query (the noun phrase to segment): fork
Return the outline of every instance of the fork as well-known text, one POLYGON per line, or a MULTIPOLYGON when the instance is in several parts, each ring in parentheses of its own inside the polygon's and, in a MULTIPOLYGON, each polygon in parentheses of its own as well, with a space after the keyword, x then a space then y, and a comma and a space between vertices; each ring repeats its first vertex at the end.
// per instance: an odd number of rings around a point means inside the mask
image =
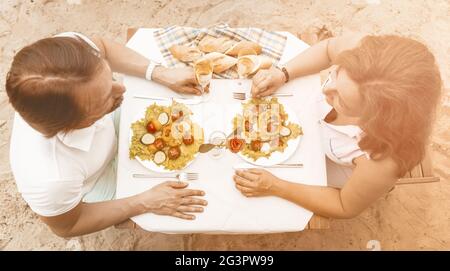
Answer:
POLYGON ((134 96, 133 94, 133 98, 143 99, 158 100, 162 101, 175 100, 183 100, 185 104, 196 104, 201 103, 201 101, 200 99, 196 99, 185 97, 175 97, 171 98, 163 97, 151 96, 135 94, 134 96))
MULTIPOLYGON (((245 100, 247 99, 246 95, 247 97, 246 93, 242 92, 233 92, 233 98, 239 100, 245 100)), ((294 95, 291 93, 278 93, 276 94, 271 95, 268 97, 289 97, 294 95)))
POLYGON ((175 178, 179 180, 180 181, 193 181, 198 179, 198 173, 188 172, 189 173, 183 172, 176 174, 164 175, 144 174, 132 174, 133 178, 144 178, 155 179, 153 178, 160 179, 175 178))

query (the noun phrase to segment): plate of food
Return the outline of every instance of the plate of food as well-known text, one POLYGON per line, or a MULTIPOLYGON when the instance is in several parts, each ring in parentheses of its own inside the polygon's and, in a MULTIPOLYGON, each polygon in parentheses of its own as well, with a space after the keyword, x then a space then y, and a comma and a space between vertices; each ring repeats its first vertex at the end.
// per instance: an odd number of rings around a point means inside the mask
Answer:
POLYGON ((238 154, 245 161, 258 166, 269 166, 285 162, 288 159, 293 155, 298 147, 303 132, 295 112, 289 107, 278 102, 278 98, 272 97, 273 98, 254 99, 246 100, 235 114, 232 120, 232 134, 227 141, 227 148, 231 151, 238 154))
POLYGON ((192 119, 193 113, 186 105, 174 101, 168 102, 162 101, 158 103, 154 103, 147 107, 143 113, 136 117, 134 122, 131 123, 129 153, 130 159, 135 159, 145 167, 152 171, 166 173, 181 170, 188 166, 197 157, 199 147, 204 141, 203 129, 196 123, 192 119))

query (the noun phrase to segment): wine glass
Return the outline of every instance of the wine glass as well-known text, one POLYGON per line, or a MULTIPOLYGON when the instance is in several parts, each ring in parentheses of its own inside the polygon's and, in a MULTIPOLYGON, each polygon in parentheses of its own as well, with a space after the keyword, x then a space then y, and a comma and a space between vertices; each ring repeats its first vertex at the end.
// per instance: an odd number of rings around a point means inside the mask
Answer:
POLYGON ((205 88, 209 85, 212 78, 213 70, 213 65, 211 61, 207 59, 201 59, 194 64, 194 70, 196 78, 197 81, 200 86, 202 94, 202 100, 205 101, 205 88))

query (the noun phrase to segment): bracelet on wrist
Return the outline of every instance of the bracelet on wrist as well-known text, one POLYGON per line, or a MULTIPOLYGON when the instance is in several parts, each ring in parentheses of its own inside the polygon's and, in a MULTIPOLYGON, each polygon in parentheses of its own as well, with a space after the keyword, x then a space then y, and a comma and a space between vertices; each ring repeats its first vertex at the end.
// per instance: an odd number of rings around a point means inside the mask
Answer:
POLYGON ((285 76, 285 82, 286 84, 289 80, 290 79, 289 74, 286 68, 284 67, 282 67, 281 70, 284 74, 285 76))

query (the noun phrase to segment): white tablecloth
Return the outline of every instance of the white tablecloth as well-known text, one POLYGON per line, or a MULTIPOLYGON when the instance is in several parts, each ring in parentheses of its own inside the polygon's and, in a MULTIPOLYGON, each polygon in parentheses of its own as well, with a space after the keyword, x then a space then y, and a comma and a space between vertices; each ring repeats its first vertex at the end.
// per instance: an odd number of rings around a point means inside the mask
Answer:
MULTIPOLYGON (((220 159, 213 159, 207 154, 200 154, 184 171, 189 172, 200 172, 200 179, 190 183, 189 188, 205 190, 208 204, 204 212, 196 215, 196 221, 187 221, 172 217, 145 214, 131 218, 142 228, 149 231, 172 233, 262 233, 299 231, 303 230, 312 216, 312 212, 283 199, 274 197, 246 198, 235 188, 232 178, 234 171, 233 167, 244 162, 238 156, 227 151, 220 159)), ((320 87, 320 79, 318 74, 293 80, 284 86, 279 92, 294 92, 294 97, 279 98, 280 102, 289 106, 296 112, 304 133, 297 150, 287 162, 304 164, 304 168, 284 169, 269 169, 273 174, 290 181, 314 185, 326 185, 325 156, 321 146, 320 134, 314 97, 320 87)), ((117 181, 117 198, 132 196, 152 187, 161 182, 157 180, 140 180, 131 178, 133 173, 152 173, 136 161, 128 158, 130 125, 145 109, 153 101, 133 98, 134 93, 165 97, 177 97, 178 95, 166 87, 131 76, 125 76, 124 83, 127 89, 121 111, 121 118, 119 140, 117 181)), ((239 106, 239 101, 233 100, 231 92, 251 87, 251 80, 213 80, 210 87, 211 97, 207 103, 190 106, 205 131, 205 140, 212 130, 225 130, 232 123, 225 113, 232 107, 239 106)), ((150 59, 163 62, 163 59, 154 41, 151 29, 139 29, 126 45, 150 59)), ((286 47, 280 63, 286 62, 309 46, 288 32, 282 32, 288 37, 286 47)))

